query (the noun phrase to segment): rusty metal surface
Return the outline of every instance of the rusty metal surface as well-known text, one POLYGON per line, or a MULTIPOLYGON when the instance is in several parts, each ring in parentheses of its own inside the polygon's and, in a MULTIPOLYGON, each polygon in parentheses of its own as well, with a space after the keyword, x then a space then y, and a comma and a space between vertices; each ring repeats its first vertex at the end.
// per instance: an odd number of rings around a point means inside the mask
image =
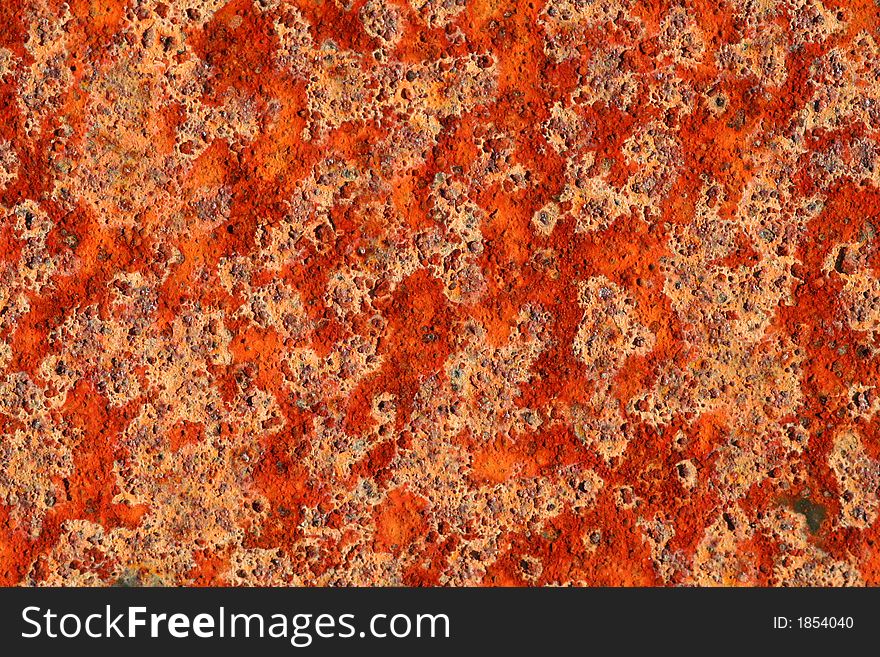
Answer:
POLYGON ((10 585, 374 585, 857 585, 878 583, 880 259, 876 233, 880 221, 878 5, 869 0, 638 2, 634 0, 485 0, 223 1, 0 0, 0 582, 10 585))

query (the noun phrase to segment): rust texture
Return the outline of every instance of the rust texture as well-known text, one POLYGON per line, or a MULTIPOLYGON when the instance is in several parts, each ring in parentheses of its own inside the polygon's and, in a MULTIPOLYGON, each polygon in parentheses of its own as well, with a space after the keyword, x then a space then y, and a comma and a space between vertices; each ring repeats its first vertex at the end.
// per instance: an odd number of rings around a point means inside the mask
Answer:
POLYGON ((0 583, 8 585, 880 585, 880 145, 880 11, 874 0, 230 0, 0 0, 0 583))

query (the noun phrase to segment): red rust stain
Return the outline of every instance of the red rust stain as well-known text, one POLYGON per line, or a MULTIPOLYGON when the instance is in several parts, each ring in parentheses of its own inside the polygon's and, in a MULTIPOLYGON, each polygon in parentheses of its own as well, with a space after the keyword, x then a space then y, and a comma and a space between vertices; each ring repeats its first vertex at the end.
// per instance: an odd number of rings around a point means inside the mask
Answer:
POLYGON ((375 518, 376 527, 375 542, 377 551, 399 554, 407 548, 415 539, 423 534, 428 524, 424 514, 427 505, 426 501, 404 490, 394 489, 388 493, 385 501, 376 509, 375 518))

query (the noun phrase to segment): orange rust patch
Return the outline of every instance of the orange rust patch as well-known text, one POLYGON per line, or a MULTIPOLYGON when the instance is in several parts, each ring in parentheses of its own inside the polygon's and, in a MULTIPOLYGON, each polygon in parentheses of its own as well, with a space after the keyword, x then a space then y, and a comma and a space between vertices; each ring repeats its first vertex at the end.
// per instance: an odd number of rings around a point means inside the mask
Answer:
POLYGON ((376 531, 375 536, 375 543, 377 551, 390 552, 398 555, 403 551, 418 537, 422 534, 427 526, 427 520, 425 516, 426 503, 423 499, 404 490, 396 489, 389 492, 387 498, 375 512, 376 531))

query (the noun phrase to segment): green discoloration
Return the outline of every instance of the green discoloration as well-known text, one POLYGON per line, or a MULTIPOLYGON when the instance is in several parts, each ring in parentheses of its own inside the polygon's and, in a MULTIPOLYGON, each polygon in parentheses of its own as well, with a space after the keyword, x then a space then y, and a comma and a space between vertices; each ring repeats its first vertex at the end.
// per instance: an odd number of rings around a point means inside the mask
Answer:
POLYGON ((823 506, 813 502, 805 497, 794 501, 793 509, 798 513, 804 515, 810 532, 814 534, 818 533, 822 523, 827 515, 827 509, 823 506))

